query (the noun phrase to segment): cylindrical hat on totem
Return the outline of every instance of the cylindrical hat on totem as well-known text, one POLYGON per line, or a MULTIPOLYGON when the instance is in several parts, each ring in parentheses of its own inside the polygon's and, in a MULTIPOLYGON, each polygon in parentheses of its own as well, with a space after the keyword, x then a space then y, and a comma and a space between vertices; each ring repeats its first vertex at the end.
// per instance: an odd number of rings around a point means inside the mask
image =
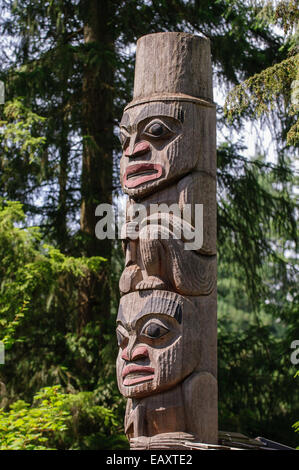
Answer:
POLYGON ((189 101, 206 106, 214 106, 213 100, 212 73, 210 47, 210 40, 207 38, 179 32, 167 32, 146 35, 140 38, 137 43, 133 100, 127 105, 126 109, 144 102, 157 101, 189 101))

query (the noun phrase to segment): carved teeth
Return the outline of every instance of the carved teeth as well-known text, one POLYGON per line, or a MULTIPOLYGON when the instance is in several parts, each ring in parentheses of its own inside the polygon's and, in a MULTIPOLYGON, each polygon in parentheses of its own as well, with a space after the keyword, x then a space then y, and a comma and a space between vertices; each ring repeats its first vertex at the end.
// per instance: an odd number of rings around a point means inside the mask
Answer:
POLYGON ((149 375, 152 375, 152 372, 146 371, 143 372, 139 371, 141 372, 130 373, 126 375, 127 380, 128 379, 132 379, 136 378, 145 377, 149 375))
POLYGON ((157 173, 157 170, 153 169, 149 170, 148 170, 140 172, 132 173, 127 175, 127 179, 131 179, 130 178, 143 176, 150 175, 157 173))

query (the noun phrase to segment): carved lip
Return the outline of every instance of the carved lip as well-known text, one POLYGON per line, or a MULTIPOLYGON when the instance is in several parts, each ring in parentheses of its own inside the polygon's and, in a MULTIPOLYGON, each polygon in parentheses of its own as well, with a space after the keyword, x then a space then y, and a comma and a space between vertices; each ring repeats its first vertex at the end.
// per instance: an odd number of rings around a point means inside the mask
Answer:
POLYGON ((124 368, 122 372, 123 384, 128 386, 136 384, 140 382, 151 380, 154 378, 154 368, 147 366, 133 365, 129 365, 125 367, 124 368), (129 374, 135 375, 135 376, 131 378, 126 376, 131 375, 129 374))
POLYGON ((133 188, 142 184, 149 181, 159 178, 162 174, 162 166, 159 164, 148 163, 146 162, 144 163, 140 163, 131 165, 126 169, 124 177, 124 185, 128 188, 133 188))

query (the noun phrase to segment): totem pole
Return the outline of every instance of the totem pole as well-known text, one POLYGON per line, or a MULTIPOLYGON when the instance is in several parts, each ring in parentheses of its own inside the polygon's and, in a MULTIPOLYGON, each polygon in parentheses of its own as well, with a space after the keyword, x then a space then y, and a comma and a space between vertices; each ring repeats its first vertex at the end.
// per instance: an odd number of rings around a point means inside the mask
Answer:
POLYGON ((208 39, 189 34, 172 32, 151 34, 140 38, 137 44, 133 101, 126 106, 120 125, 120 130, 123 152, 120 163, 120 174, 123 191, 129 196, 126 211, 126 219, 122 233, 125 256, 125 266, 119 282, 121 298, 117 320, 117 334, 119 349, 117 361, 118 390, 128 399, 125 420, 125 431, 132 449, 183 449, 185 442, 217 443, 217 325, 216 280, 216 167, 215 106, 213 102, 210 45, 208 39))

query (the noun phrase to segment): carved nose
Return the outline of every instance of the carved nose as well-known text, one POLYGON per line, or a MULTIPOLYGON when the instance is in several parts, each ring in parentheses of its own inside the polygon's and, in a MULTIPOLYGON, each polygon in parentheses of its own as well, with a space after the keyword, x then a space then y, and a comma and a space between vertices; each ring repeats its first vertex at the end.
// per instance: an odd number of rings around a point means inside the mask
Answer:
POLYGON ((129 361, 146 358, 149 356, 147 347, 145 346, 138 346, 132 351, 127 347, 123 350, 121 358, 125 360, 128 361, 129 361))
POLYGON ((141 141, 134 145, 133 149, 132 150, 131 146, 127 147, 124 153, 125 156, 128 157, 136 157, 142 155, 146 153, 150 150, 150 146, 148 142, 144 141, 141 141))

